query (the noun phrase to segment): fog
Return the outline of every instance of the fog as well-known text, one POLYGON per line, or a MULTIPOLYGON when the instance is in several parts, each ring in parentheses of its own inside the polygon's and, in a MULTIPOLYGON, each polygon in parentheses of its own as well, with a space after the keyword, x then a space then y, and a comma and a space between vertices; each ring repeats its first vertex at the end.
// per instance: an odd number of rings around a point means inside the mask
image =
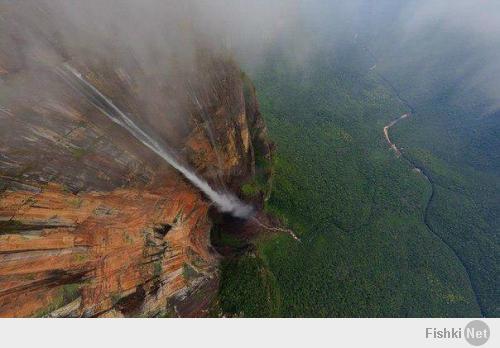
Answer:
POLYGON ((216 206, 222 212, 229 213, 238 218, 249 218, 253 211, 253 207, 247 205, 242 202, 234 195, 226 190, 222 191, 217 191, 212 188, 209 183, 199 176, 190 168, 183 164, 178 160, 174 150, 165 145, 157 141, 148 134, 105 96, 94 86, 83 78, 81 74, 69 65, 65 65, 63 69, 58 69, 57 73, 67 82, 69 86, 79 92, 83 98, 87 99, 97 108, 113 122, 126 130, 144 145, 173 167, 195 186, 203 192, 216 206))
POLYGON ((366 41, 371 43, 371 47, 381 57, 387 58, 394 57, 390 61, 392 73, 397 74, 403 70, 411 71, 413 75, 404 77, 409 78, 420 74, 416 87, 427 88, 432 94, 451 87, 460 93, 459 98, 473 94, 480 94, 487 99, 490 111, 500 107, 499 79, 500 75, 500 2, 492 0, 473 1, 469 0, 417 0, 401 1, 384 0, 382 1, 364 1, 361 6, 372 4, 364 12, 359 28, 366 36, 366 41), (441 79, 441 84, 432 81, 441 79), (406 56, 395 52, 406 52, 406 56))
POLYGON ((319 51, 355 34, 383 50, 393 51, 418 46, 423 47, 411 51, 423 70, 430 64, 435 64, 437 57, 457 56, 457 50, 464 53, 460 67, 469 87, 485 88, 496 101, 500 67, 500 2, 493 0, 258 0, 251 1, 233 0, 188 0, 184 1, 166 0, 91 0, 83 1, 47 0, 31 1, 27 0, 15 5, 20 8, 13 21, 8 21, 12 14, 0 12, 1 42, 2 51, 7 49, 9 34, 23 35, 24 43, 20 54, 31 59, 56 40, 61 51, 89 59, 105 58, 118 63, 129 62, 132 58, 146 72, 153 73, 194 69, 196 50, 201 47, 233 56, 248 69, 253 69, 263 63, 269 49, 280 45, 286 54, 287 59, 298 64, 306 64, 319 51))

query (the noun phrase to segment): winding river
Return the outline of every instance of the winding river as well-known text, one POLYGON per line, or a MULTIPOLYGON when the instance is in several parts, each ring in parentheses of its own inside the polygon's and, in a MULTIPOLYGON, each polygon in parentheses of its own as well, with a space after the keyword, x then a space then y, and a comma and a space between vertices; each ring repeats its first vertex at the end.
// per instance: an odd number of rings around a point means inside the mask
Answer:
POLYGON ((410 164, 413 170, 421 174, 429 184, 431 188, 431 194, 425 206, 423 219, 425 224, 430 232, 446 245, 450 251, 451 251, 461 264, 465 271, 477 304, 478 304, 481 315, 484 318, 484 309, 478 299, 478 290, 472 281, 470 271, 466 265, 465 261, 462 258, 450 244, 438 234, 436 232, 431 225, 429 219, 429 212, 431 204, 435 197, 435 184, 432 178, 426 172, 425 168, 419 166, 410 158, 405 155, 391 140, 389 134, 389 130, 400 121, 409 118, 411 114, 410 113, 406 113, 384 126, 383 131, 385 138, 391 149, 395 152, 397 157, 400 157, 410 164))

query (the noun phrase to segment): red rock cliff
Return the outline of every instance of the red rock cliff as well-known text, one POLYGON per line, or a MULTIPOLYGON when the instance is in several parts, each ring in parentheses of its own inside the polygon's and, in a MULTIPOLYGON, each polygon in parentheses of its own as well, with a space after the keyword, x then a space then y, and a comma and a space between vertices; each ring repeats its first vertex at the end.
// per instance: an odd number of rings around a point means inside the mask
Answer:
POLYGON ((208 214, 211 203, 174 169, 121 128, 103 116, 102 112, 69 87, 54 71, 63 62, 76 66, 83 75, 118 105, 176 150, 182 159, 215 187, 226 187, 237 193, 242 182, 254 174, 254 147, 268 157, 270 153, 265 126, 260 116, 253 89, 248 90, 237 66, 229 60, 199 52, 196 72, 167 78, 160 74, 148 74, 132 64, 125 66, 104 60, 85 59, 60 50, 56 42, 47 42, 31 57, 24 57, 20 51, 24 39, 14 22, 0 33, 0 201, 0 317, 52 316, 204 316, 218 289, 218 255, 210 245, 211 220, 208 214))

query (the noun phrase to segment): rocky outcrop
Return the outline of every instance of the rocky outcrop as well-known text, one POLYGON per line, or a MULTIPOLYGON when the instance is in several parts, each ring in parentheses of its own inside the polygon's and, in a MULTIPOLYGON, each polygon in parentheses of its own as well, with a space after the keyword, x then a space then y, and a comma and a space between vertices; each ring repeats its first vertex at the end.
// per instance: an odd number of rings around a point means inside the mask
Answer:
POLYGON ((46 184, 35 194, 31 191, 6 189, 0 202, 1 229, 0 242, 0 313, 4 316, 33 316, 50 315, 87 316, 114 315, 163 315, 167 309, 170 300, 183 300, 192 292, 203 286, 208 286, 204 291, 209 295, 216 290, 216 275, 217 255, 211 251, 209 240, 210 222, 207 218, 207 205, 198 194, 182 183, 173 183, 173 187, 149 191, 122 188, 107 192, 83 192, 76 195, 55 184, 46 184), (66 305, 72 309, 65 311, 66 305))
POLYGON ((194 75, 166 79, 161 75, 149 75, 136 67, 100 60, 86 60, 61 51, 56 42, 44 42, 50 49, 38 47, 37 55, 21 59, 22 38, 13 23, 9 28, 15 35, 1 33, 0 76, 0 317, 47 316, 51 317, 188 316, 204 316, 217 295, 219 254, 210 245, 211 219, 208 214, 211 204, 202 194, 171 167, 125 131, 105 117, 102 112, 69 87, 54 71, 63 61, 76 67, 117 105, 177 151, 181 160, 193 168, 216 188, 227 187, 238 194, 243 182, 252 178, 255 172, 255 148, 269 158, 271 152, 254 93, 236 65, 227 59, 203 53, 198 58, 198 67, 194 75))

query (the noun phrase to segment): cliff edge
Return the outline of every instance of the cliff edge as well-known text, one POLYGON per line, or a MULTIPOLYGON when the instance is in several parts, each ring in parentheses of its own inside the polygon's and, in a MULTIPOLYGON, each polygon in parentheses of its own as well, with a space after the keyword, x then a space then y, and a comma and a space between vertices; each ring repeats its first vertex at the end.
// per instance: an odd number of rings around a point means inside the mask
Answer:
MULTIPOLYGON (((0 317, 48 316, 53 317, 204 316, 217 295, 219 255, 210 244, 211 218, 211 202, 176 170, 115 123, 56 73, 63 63, 76 67, 85 78, 143 127, 174 149, 180 160, 209 182, 216 189, 226 189, 241 196, 242 184, 254 179, 256 153, 269 159, 272 150, 253 90, 235 62, 201 49, 197 51, 196 70, 175 74, 143 70, 140 64, 131 60, 127 64, 85 56, 61 46, 59 41, 47 39, 28 54, 22 51, 24 36, 31 23, 22 22, 14 10, 3 15, 11 22, 0 35, 0 220, 0 317)), ((254 204, 258 205, 262 198, 254 198, 254 204)))

